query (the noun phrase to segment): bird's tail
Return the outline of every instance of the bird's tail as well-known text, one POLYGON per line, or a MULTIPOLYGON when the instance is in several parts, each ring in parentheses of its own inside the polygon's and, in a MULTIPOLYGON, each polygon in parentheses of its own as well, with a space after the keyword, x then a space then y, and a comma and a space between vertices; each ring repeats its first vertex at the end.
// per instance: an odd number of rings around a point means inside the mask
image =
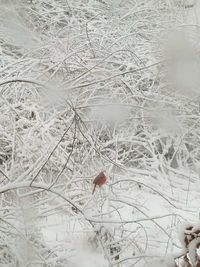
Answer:
POLYGON ((92 194, 94 194, 96 188, 96 184, 95 184, 93 189, 92 194))

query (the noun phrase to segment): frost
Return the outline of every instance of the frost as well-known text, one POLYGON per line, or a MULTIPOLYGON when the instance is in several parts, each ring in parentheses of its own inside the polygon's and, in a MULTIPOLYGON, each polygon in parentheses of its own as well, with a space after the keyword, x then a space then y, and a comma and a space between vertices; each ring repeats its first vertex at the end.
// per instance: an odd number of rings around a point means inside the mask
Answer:
POLYGON ((199 180, 200 171, 199 76, 199 10, 200 5, 199 1, 151 0, 37 0, 32 1, 20 0, 0 0, 0 186, 0 266, 4 267, 127 267, 134 266, 191 267, 199 265, 199 193, 200 189, 199 180), (95 177, 103 171, 108 179, 92 194, 95 177))

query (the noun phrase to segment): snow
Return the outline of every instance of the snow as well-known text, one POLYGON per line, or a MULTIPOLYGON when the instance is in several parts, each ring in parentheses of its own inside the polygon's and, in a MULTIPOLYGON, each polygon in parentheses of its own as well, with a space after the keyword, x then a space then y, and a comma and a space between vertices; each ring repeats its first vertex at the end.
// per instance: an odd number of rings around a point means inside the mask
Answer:
POLYGON ((199 41, 200 1, 184 0, 76 0, 58 0, 10 1, 1 0, 0 21, 0 204, 0 213, 0 266, 19 267, 35 266, 42 267, 143 267, 147 266, 178 267, 199 264, 199 199, 200 185, 199 94, 200 76, 199 41), (109 180, 92 194, 94 178, 103 170, 109 180))

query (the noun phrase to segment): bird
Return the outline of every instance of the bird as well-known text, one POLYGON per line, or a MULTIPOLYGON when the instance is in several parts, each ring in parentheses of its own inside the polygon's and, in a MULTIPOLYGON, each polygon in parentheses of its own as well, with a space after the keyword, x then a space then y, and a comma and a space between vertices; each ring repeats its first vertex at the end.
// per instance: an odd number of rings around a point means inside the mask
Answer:
POLYGON ((93 192, 92 190, 92 194, 94 194, 97 184, 99 187, 105 184, 107 180, 107 178, 103 171, 101 172, 97 175, 93 181, 94 187, 93 192))

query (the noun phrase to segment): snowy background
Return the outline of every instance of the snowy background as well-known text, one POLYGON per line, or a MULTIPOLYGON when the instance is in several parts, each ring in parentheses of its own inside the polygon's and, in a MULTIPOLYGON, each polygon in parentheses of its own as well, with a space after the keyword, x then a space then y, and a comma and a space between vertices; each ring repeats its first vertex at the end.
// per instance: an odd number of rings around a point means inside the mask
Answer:
POLYGON ((177 267, 200 266, 197 249, 200 242, 200 122, 200 1, 182 0, 0 0, 0 221, 0 267, 177 267), (92 196, 93 180, 103 170, 108 178, 107 184, 97 188, 92 196))

